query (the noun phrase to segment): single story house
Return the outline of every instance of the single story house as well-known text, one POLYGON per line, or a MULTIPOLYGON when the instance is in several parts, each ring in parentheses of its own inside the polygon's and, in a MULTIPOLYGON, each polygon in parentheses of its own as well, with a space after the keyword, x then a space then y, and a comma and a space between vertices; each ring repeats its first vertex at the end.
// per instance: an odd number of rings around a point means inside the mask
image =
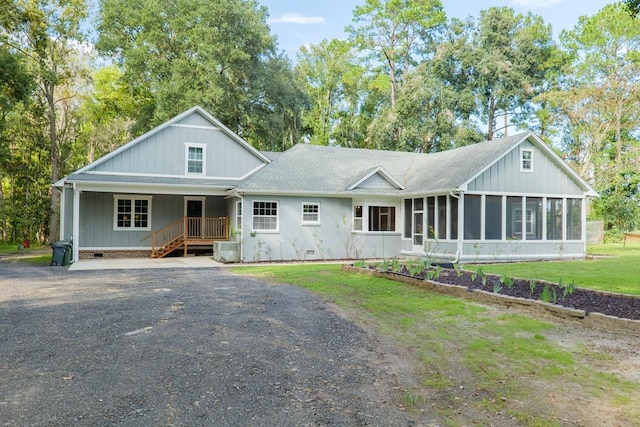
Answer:
POLYGON ((586 257, 586 201, 598 193, 532 131, 433 154, 383 151, 299 144, 282 153, 260 152, 201 108, 196 106, 55 183, 61 192, 60 239, 73 239, 73 260, 98 257, 164 256, 207 248, 220 260, 247 262, 289 260, 419 257, 465 262, 484 262, 553 259, 577 259, 586 257))

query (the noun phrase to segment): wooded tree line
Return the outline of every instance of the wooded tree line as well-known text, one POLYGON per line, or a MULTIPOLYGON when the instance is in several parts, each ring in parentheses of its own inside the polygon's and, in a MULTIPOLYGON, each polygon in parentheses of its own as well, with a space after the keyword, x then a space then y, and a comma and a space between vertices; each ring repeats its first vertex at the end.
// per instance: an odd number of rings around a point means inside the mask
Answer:
POLYGON ((593 16, 582 16, 573 28, 554 39, 551 26, 534 14, 519 14, 507 7, 488 8, 473 19, 447 19, 440 0, 364 0, 356 7, 345 40, 327 40, 301 49, 293 61, 280 51, 267 23, 268 11, 255 0, 99 0, 96 11, 84 0, 0 0, 0 240, 57 239, 58 196, 50 185, 62 177, 194 105, 200 105, 260 150, 282 151, 299 142, 392 150, 434 152, 515 133, 519 129, 533 129, 601 193, 591 213, 615 230, 627 230, 640 223, 639 191, 640 179, 640 21, 632 12, 634 0, 607 5, 593 16))

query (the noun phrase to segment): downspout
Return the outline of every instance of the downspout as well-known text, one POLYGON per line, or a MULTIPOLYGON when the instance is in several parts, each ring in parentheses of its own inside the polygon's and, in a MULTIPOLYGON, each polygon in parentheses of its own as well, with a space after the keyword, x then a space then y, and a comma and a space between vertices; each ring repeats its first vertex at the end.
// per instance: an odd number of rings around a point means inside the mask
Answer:
MULTIPOLYGON (((241 214, 242 221, 242 225, 240 230, 239 231, 240 256, 240 262, 244 262, 243 251, 244 253, 244 244, 243 240, 244 226, 245 217, 244 214, 245 206, 244 199, 243 195, 242 195, 236 191, 235 193, 234 191, 234 196, 239 198, 241 203, 242 208, 242 216, 241 214)), ((239 212, 236 212, 236 217, 238 213, 239 212)))
POLYGON ((458 199, 458 213, 457 211, 458 219, 458 225, 457 248, 455 257, 452 263, 457 264, 461 255, 463 247, 463 242, 462 237, 464 230, 464 217, 463 212, 464 195, 464 191, 459 191, 459 195, 454 194, 454 192, 450 191, 448 196, 458 199))

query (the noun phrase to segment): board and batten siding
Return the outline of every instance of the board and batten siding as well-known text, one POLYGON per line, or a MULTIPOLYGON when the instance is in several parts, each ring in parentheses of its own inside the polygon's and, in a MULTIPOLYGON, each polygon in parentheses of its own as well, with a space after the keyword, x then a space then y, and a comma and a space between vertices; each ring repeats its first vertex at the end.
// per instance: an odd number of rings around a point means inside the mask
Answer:
MULTIPOLYGON (((82 192, 80 199, 81 210, 80 221, 80 248, 151 248, 151 239, 141 241, 141 239, 183 217, 185 213, 184 210, 185 196, 179 195, 153 195, 151 205, 151 230, 114 230, 114 193, 82 192)), ((210 217, 226 216, 226 207, 223 197, 207 197, 205 204, 205 216, 210 217)))
POLYGON ((209 128, 197 127, 186 127, 179 125, 172 125, 152 135, 93 168, 94 171, 110 173, 127 173, 159 175, 185 176, 186 154, 185 144, 193 143, 206 145, 205 176, 210 177, 239 178, 260 166, 264 162, 239 143, 220 130, 214 128, 209 124, 209 128))
MULTIPOLYGON (((388 233, 380 233, 352 232, 352 199, 346 198, 274 196, 265 196, 245 195, 243 199, 244 207, 242 230, 243 258, 247 262, 278 260, 310 260, 360 258, 378 258, 398 256, 401 248, 400 232, 388 233), (268 231, 252 233, 252 210, 254 201, 278 201, 278 216, 279 230, 275 232, 268 231), (320 203, 320 225, 302 224, 302 203, 320 203)), ((395 215, 400 215, 399 209, 395 215)))
POLYGON ((525 141, 505 155, 478 177, 469 183, 467 191, 476 192, 514 193, 521 194, 583 196, 584 192, 555 162, 529 142, 525 141), (533 172, 520 172, 520 149, 533 149, 533 172))
POLYGON ((356 188, 375 189, 395 189, 396 187, 386 179, 378 173, 371 176, 367 179, 359 184, 356 188))

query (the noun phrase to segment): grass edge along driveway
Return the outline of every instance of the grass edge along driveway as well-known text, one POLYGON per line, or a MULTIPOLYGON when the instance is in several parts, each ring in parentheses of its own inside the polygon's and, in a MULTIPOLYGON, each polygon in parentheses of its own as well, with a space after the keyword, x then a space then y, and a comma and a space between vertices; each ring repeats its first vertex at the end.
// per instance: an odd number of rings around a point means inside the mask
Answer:
POLYGON ((351 320, 391 340, 406 349, 412 360, 417 382, 397 392, 399 404, 419 415, 421 411, 434 411, 445 417, 453 425, 502 425, 515 424, 531 426, 563 425, 576 423, 580 425, 640 425, 640 410, 636 404, 640 395, 640 381, 615 374, 619 369, 618 358, 593 346, 595 333, 605 340, 610 338, 596 332, 575 330, 500 309, 425 291, 406 284, 341 271, 339 265, 304 265, 276 266, 269 265, 234 268, 234 273, 258 277, 268 281, 298 285, 320 295, 341 308, 351 320))

